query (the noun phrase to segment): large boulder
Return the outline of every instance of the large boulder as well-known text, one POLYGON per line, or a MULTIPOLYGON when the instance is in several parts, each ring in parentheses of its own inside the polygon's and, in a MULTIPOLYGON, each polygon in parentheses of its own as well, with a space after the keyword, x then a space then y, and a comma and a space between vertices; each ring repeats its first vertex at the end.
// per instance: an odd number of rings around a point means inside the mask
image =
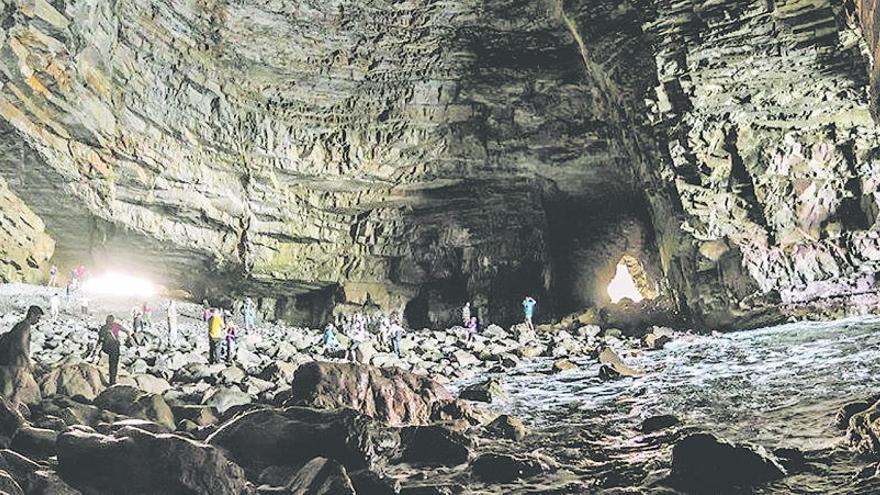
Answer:
POLYGON ((0 446, 5 447, 15 433, 25 422, 25 420, 18 408, 4 397, 0 396, 0 446))
POLYGON ((122 415, 152 421, 171 429, 175 428, 175 417, 162 395, 146 393, 132 386, 117 384, 105 390, 95 398, 94 404, 99 407, 122 415))
POLYGON ((403 428, 400 433, 401 442, 403 449, 401 460, 405 462, 432 464, 451 466, 467 463, 470 457, 470 449, 473 443, 470 439, 462 434, 440 425, 432 425, 430 426, 415 426, 403 428))
POLYGON ((30 405, 37 403, 43 398, 39 386, 35 380, 31 370, 25 367, 11 366, 0 366, 0 396, 1 396, 13 402, 19 402, 30 405))
MULTIPOLYGON (((266 467, 276 465, 301 466, 314 457, 325 457, 335 459, 350 469, 356 470, 370 467, 378 457, 377 443, 384 438, 378 425, 373 420, 350 409, 320 410, 298 407, 290 407, 283 409, 260 409, 247 412, 222 425, 207 439, 208 443, 222 448, 254 478, 266 467)), ((397 448, 395 443, 387 448, 397 448)))
MULTIPOLYGON (((857 412, 851 412, 849 420, 847 434, 850 441, 857 452, 868 457, 875 458, 880 457, 880 401, 879 401, 857 412)), ((858 409, 854 407, 851 409, 858 409)))
POLYGON ((344 466, 331 459, 318 457, 305 464, 287 483, 284 488, 283 493, 302 495, 355 495, 356 493, 353 485, 344 466))
POLYGON ((501 415, 484 427, 487 433, 493 437, 517 441, 523 440, 527 433, 527 429, 521 420, 515 416, 505 415, 501 415))
POLYGON ((9 495, 24 495, 24 492, 18 482, 8 473, 6 471, 0 470, 0 492, 9 495))
POLYGON ((227 411, 237 406, 241 406, 252 403, 253 399, 250 395, 242 391, 236 387, 220 387, 209 389, 205 394, 201 404, 214 408, 222 415, 227 411))
POLYGON ((543 459, 534 456, 522 455, 511 455, 496 453, 488 453, 482 455, 473 461, 471 468, 473 475, 482 481, 492 483, 504 483, 513 481, 517 479, 526 478, 548 471, 553 467, 543 459))
POLYGON ((56 446, 57 432, 48 429, 36 428, 29 426, 24 426, 19 428, 13 437, 10 447, 13 450, 32 459, 45 459, 54 455, 56 451, 56 446))
POLYGON ((641 377, 644 374, 640 371, 635 369, 625 364, 617 354, 609 348, 606 348, 601 351, 598 357, 599 362, 603 365, 600 369, 600 373, 605 370, 605 376, 641 377))
POLYGON ((301 365, 293 377, 291 397, 286 404, 328 409, 347 407, 388 424, 397 426, 430 423, 432 410, 437 403, 453 401, 453 396, 443 387, 429 378, 396 368, 378 368, 370 366, 345 363, 312 362, 301 365))
POLYGON ((80 362, 61 365, 53 369, 40 380, 41 393, 45 396, 59 394, 71 397, 80 396, 90 400, 94 399, 105 388, 100 370, 92 364, 84 362, 80 362))
POLYGON ((139 494, 180 493, 223 495, 239 495, 248 492, 245 476, 241 468, 232 462, 217 448, 170 434, 157 435, 135 428, 122 428, 111 437, 80 429, 72 428, 59 435, 57 443, 58 457, 58 470, 63 479, 75 487, 88 493, 126 493, 139 494))
POLYGON ((672 451, 672 467, 669 481, 671 485, 691 492, 704 493, 723 491, 733 488, 743 488, 778 479, 787 474, 778 461, 760 447, 751 447, 735 445, 706 433, 699 433, 688 436, 677 442, 672 451))
POLYGON ((461 390, 458 398, 467 400, 490 403, 505 400, 507 395, 500 381, 494 378, 489 378, 487 380, 470 385, 461 390))

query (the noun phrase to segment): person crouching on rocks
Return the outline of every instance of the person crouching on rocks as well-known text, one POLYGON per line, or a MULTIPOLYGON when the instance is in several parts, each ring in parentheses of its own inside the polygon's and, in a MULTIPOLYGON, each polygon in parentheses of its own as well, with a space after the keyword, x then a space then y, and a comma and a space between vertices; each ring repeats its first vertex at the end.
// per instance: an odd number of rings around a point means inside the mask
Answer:
POLYGON ((95 346, 92 359, 96 361, 100 359, 100 352, 107 353, 109 360, 109 381, 110 385, 116 384, 120 351, 120 333, 131 335, 131 333, 116 322, 113 315, 108 315, 104 324, 100 329, 98 335, 98 340, 95 346))
POLYGON ((208 319, 209 354, 208 359, 210 364, 215 364, 218 360, 219 356, 218 353, 220 343, 223 337, 223 318, 219 309, 214 309, 208 319))

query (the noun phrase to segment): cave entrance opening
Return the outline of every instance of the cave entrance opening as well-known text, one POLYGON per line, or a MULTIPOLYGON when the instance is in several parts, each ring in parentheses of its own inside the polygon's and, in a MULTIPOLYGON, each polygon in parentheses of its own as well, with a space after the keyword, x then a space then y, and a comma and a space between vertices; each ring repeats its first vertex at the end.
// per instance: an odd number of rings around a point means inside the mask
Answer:
POLYGON ((637 258, 629 255, 623 255, 616 265, 616 271, 614 276, 607 286, 607 293, 612 303, 616 304, 627 298, 635 303, 652 298, 653 294, 643 268, 637 258))

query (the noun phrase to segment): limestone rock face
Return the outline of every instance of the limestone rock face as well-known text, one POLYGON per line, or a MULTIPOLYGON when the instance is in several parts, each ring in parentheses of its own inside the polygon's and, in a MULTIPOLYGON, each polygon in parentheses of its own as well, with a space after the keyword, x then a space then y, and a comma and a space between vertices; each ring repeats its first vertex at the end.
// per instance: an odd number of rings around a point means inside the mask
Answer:
MULTIPOLYGON (((9 188, 5 180, 0 177, 0 281, 7 282, 21 281, 30 282, 42 282, 45 274, 42 270, 54 252, 54 241, 45 233, 43 221, 19 198, 9 188)), ((6 138, 0 135, 0 139, 6 138)))
MULTIPOLYGON (((4 0, 0 44, 0 174, 13 185, 10 211, 34 211, 57 244, 57 260, 150 273, 158 281, 200 294, 244 292, 262 296, 262 311, 290 320, 316 323, 335 304, 375 305, 403 312, 412 324, 450 323, 461 303, 472 299, 484 319, 511 321, 525 292, 538 297, 539 317, 606 301, 603 292, 623 254, 638 260, 644 289, 672 302, 682 316, 720 328, 784 305, 811 303, 870 291, 879 265, 877 128, 870 116, 868 67, 877 43, 872 0, 799 2, 670 0, 588 1, 452 0, 448 2, 286 2, 56 1, 4 0)), ((19 279, 41 262, 48 244, 37 221, 8 221, 3 207, 0 244, 19 279)))

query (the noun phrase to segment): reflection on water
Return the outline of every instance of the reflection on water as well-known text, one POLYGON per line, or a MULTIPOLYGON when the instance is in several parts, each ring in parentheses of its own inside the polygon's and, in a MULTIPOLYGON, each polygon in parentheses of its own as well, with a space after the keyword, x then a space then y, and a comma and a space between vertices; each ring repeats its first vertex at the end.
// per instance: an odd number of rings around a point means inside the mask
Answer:
POLYGON ((833 426, 833 417, 841 404, 877 393, 880 382, 880 318, 859 318, 830 322, 805 322, 730 334, 717 338, 707 337, 681 338, 664 349, 624 358, 630 364, 648 371, 644 377, 607 383, 598 380, 598 365, 590 359, 577 360, 581 370, 560 375, 546 375, 550 360, 538 360, 502 378, 511 400, 495 407, 522 417, 536 431, 588 432, 597 447, 607 449, 607 456, 628 458, 631 464, 659 462, 668 466, 668 451, 646 441, 637 430, 643 418, 660 414, 675 414, 689 428, 708 431, 731 440, 757 443, 770 449, 789 446, 805 451, 814 463, 814 473, 792 477, 760 490, 768 492, 815 493, 880 493, 880 486, 856 486, 851 475, 867 463, 854 459, 845 449, 843 433, 833 426))

